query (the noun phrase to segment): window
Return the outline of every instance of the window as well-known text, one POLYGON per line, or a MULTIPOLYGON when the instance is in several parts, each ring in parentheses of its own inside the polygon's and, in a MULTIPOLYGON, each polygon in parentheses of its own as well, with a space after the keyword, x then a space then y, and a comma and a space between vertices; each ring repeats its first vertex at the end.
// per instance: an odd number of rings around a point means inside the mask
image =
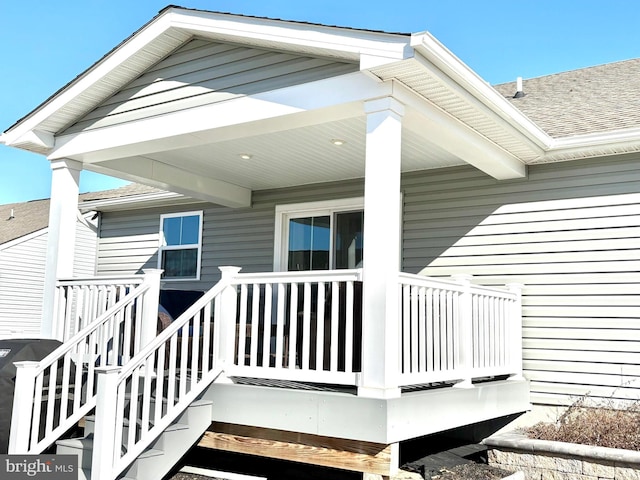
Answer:
POLYGON ((363 198, 350 199, 277 206, 276 211, 276 241, 274 266, 276 270, 318 270, 360 268, 363 254, 363 198))
POLYGON ((160 245, 158 259, 158 267, 164 270, 163 278, 169 280, 198 280, 200 276, 202 229, 202 211, 198 212, 186 212, 161 215, 160 226, 160 245))

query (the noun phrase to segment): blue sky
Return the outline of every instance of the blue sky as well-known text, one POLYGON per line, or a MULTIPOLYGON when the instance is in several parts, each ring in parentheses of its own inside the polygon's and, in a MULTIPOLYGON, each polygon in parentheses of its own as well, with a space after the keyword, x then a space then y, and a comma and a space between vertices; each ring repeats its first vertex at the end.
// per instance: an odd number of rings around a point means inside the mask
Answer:
MULTIPOLYGON (((403 2, 370 0, 208 0, 185 0, 177 3, 185 7, 406 33, 428 30, 486 80, 494 84, 515 80, 517 76, 529 78, 587 66, 640 57, 640 3, 635 0, 520 0, 457 0, 407 0, 403 2)), ((151 0, 66 0, 62 1, 32 0, 0 0, 0 122, 0 131, 4 131, 145 23, 170 2, 151 0)), ((0 146, 0 204, 18 202, 48 197, 50 192, 50 175, 48 163, 44 157, 0 146)), ((80 190, 91 191, 119 187, 123 182, 83 171, 80 190)))

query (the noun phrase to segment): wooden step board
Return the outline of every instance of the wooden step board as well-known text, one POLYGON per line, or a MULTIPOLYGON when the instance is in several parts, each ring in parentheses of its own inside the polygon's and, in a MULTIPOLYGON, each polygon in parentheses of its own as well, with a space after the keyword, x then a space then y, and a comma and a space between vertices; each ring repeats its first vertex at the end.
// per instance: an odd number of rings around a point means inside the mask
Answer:
POLYGON ((395 443, 390 445, 320 436, 286 431, 214 422, 199 442, 200 447, 272 458, 385 476, 392 476, 398 471, 399 457, 399 445, 395 443))

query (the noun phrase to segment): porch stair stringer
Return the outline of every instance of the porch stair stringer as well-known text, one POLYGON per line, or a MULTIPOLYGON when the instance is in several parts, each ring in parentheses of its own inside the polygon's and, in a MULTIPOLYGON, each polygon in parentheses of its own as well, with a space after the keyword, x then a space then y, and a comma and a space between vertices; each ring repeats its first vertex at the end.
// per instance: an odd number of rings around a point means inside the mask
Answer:
MULTIPOLYGON (((196 400, 189 405, 184 412, 161 433, 134 461, 124 472, 116 478, 123 480, 156 480, 165 476, 191 447, 196 444, 211 424, 212 414, 212 402, 207 400, 196 400)), ((58 440, 56 454, 72 454, 78 456, 79 480, 91 480, 94 419, 88 418, 85 427, 85 434, 84 438, 58 440)))

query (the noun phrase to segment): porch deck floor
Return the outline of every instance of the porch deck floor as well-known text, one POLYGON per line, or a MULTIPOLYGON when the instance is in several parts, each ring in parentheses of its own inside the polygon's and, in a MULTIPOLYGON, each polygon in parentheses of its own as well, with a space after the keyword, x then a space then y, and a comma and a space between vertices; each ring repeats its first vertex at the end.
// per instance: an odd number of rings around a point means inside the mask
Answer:
MULTIPOLYGON (((357 387, 353 386, 324 384, 276 379, 270 379, 234 376, 230 377, 234 384, 276 388, 323 392, 340 393, 357 396, 357 387)), ((413 385, 402 387, 401 394, 451 387, 456 384, 454 382, 439 382, 433 383, 413 385)), ((477 379, 473 384, 499 380, 504 380, 506 376, 477 379)))

